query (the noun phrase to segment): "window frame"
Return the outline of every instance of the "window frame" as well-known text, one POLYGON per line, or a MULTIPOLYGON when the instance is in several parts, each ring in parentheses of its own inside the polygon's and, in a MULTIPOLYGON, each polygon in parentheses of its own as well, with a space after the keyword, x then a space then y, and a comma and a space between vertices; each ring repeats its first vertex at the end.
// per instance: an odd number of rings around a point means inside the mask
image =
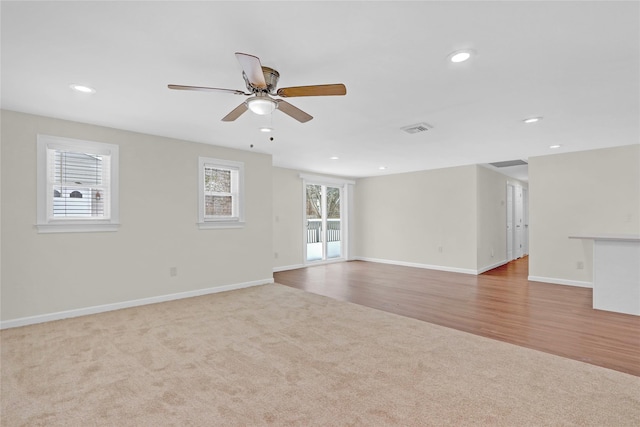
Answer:
POLYGON ((245 227, 244 190, 244 163, 235 161, 204 157, 199 157, 198 162, 198 220, 197 224, 200 229, 241 228, 245 227), (237 205, 237 215, 230 217, 207 217, 205 214, 206 203, 205 205, 205 168, 211 168, 232 171, 232 187, 237 187, 237 194, 232 193, 232 205, 237 205), (233 182, 234 172, 237 172, 236 183, 233 182))
POLYGON ((36 228, 39 233, 94 232, 108 232, 117 231, 119 227, 119 145, 47 135, 37 134, 37 217, 36 228), (109 184, 110 202, 108 210, 105 214, 106 218, 54 218, 50 212, 54 202, 53 192, 49 193, 48 188, 49 164, 48 160, 49 150, 62 150, 86 154, 87 153, 109 156, 109 184))

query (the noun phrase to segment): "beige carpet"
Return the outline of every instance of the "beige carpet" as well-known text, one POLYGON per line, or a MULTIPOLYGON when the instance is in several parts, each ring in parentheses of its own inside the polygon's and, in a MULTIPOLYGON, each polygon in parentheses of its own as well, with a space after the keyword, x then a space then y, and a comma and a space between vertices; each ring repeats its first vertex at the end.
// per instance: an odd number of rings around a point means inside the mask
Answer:
POLYGON ((640 426, 640 378, 403 317, 273 284, 264 286, 2 331, 1 404, 2 426, 164 426, 256 426, 260 425, 337 426, 355 425, 462 426, 495 425, 518 426, 640 426))

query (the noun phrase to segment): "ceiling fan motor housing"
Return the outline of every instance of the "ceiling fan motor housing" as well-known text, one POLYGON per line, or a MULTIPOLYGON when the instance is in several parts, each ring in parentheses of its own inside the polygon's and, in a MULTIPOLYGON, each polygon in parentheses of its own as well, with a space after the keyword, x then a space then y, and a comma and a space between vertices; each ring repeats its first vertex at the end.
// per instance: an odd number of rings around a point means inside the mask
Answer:
POLYGON ((270 93, 274 92, 279 80, 280 75, 277 71, 269 67, 263 66, 262 65, 262 69, 266 85, 267 85, 266 89, 256 87, 251 84, 248 79, 245 73, 243 71, 243 77, 245 81, 248 90, 254 93, 263 92, 270 93))
POLYGON ((267 84, 267 92, 274 92, 279 80, 280 75, 277 71, 269 67, 262 66, 262 69, 266 84, 267 84))

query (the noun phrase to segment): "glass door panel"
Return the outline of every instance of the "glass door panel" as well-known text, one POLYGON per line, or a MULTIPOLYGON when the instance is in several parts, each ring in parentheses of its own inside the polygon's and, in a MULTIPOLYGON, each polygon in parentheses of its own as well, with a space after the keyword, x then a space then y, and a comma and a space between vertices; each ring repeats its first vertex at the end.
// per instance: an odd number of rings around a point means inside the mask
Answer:
POLYGON ((331 187, 326 187, 326 233, 327 251, 326 249, 327 258, 341 258, 341 202, 340 198, 341 192, 341 188, 331 187))
POLYGON ((307 234, 306 239, 306 260, 311 261, 324 260, 323 250, 322 229, 322 186, 318 185, 306 185, 306 230, 307 234))
POLYGON ((306 261, 319 261, 338 258, 342 258, 342 240, 341 201, 342 189, 338 187, 328 187, 324 185, 308 184, 306 188, 306 206, 305 210, 306 234, 306 261))

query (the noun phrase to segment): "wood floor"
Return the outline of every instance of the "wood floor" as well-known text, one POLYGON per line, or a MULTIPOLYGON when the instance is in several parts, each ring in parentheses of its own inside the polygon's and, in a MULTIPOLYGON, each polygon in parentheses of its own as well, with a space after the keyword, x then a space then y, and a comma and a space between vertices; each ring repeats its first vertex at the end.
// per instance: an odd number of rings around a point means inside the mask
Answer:
POLYGON ((413 318, 581 361, 635 375, 640 377, 640 317, 591 309, 592 289, 527 281, 529 260, 525 257, 478 276, 358 261, 320 265, 306 268, 274 273, 275 282, 311 292, 413 318))

